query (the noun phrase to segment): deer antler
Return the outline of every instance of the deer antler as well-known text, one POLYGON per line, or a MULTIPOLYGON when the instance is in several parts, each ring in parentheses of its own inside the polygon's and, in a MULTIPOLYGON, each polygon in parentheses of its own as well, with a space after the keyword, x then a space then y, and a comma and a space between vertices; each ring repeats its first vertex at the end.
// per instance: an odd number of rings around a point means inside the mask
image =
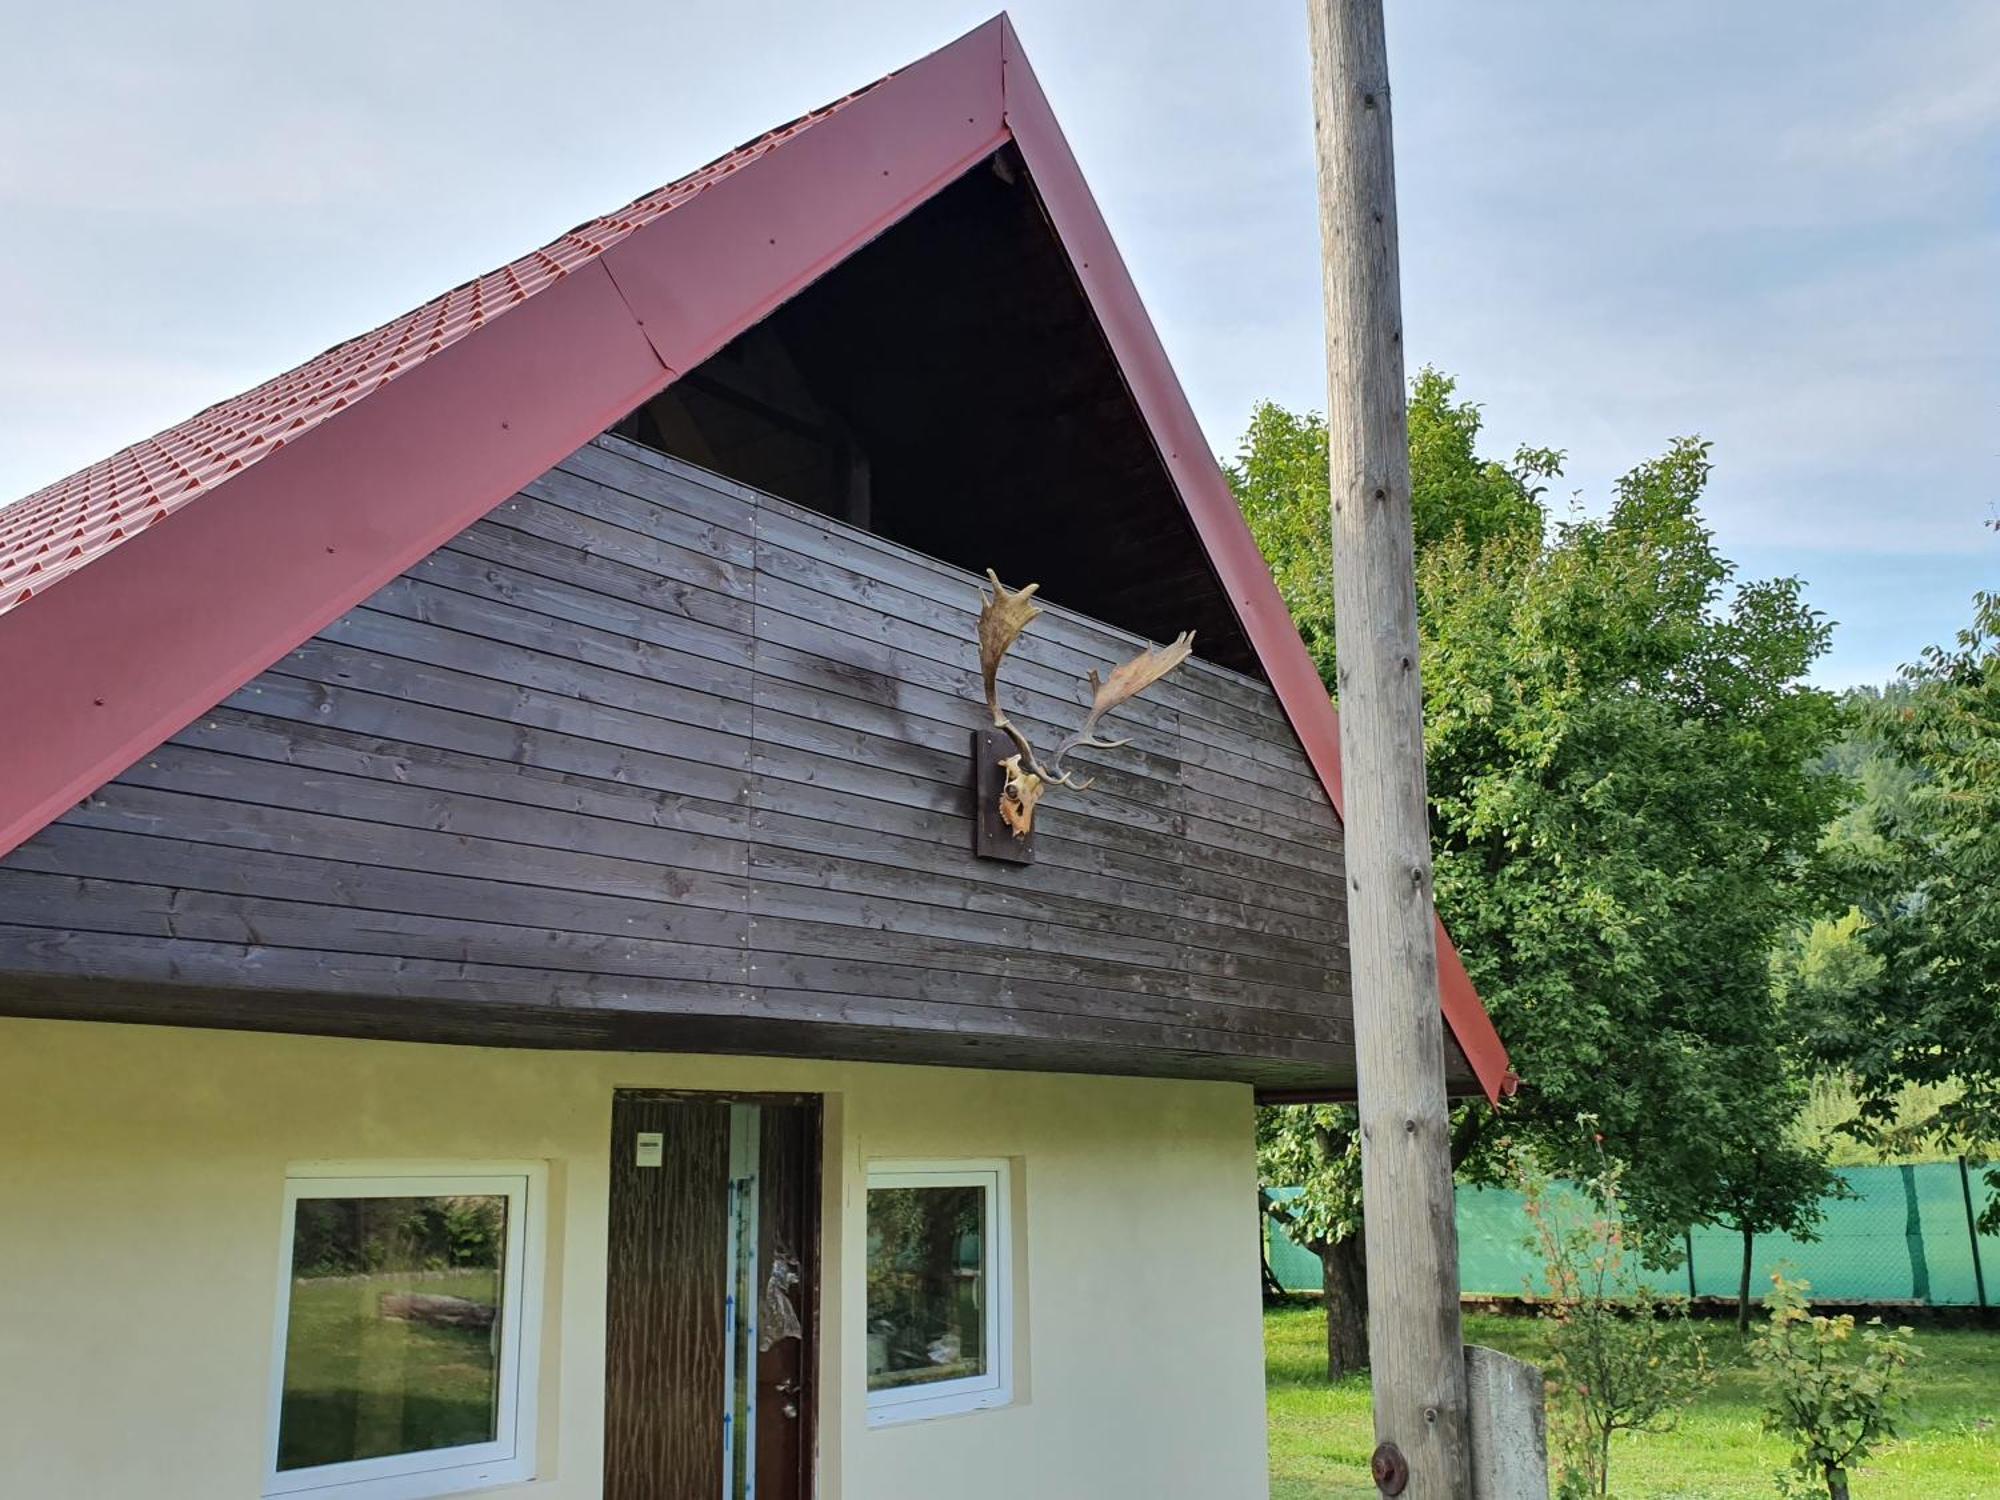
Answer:
POLYGON ((1040 776, 1041 770, 1029 740, 1009 720, 999 705, 997 675, 1002 658, 1031 622, 1043 612, 1030 601, 1040 586, 1034 583, 1021 590, 1008 590, 992 568, 986 574, 995 591, 990 598, 982 591, 982 607, 978 622, 982 679, 993 724, 1014 741, 1028 767, 1040 776))
POLYGON ((978 627, 983 685, 994 726, 1011 738, 1019 752, 1003 763, 1008 773, 1000 814, 1019 838, 1031 828, 1034 804, 1048 787, 1061 786, 1087 791, 1094 782, 1077 780, 1074 773, 1063 768, 1064 757, 1077 747, 1116 748, 1130 741, 1101 738, 1095 732, 1101 720, 1179 666, 1191 654, 1193 631, 1183 633, 1167 646, 1150 648, 1114 669, 1106 680, 1094 669, 1088 674, 1093 693, 1092 706, 1081 728, 1061 741, 1052 759, 1044 766, 1026 736, 1009 720, 999 704, 997 674, 1002 658, 1042 610, 1031 602, 1040 585, 1032 584, 1021 590, 1008 590, 991 568, 986 572, 995 592, 989 597, 983 592, 978 627))
POLYGON ((1092 707, 1082 726, 1059 743, 1049 765, 1059 773, 1055 779, 1081 790, 1089 789, 1090 782, 1075 783, 1061 767, 1068 752, 1079 747, 1116 748, 1129 743, 1126 739, 1102 739, 1094 733, 1102 718, 1132 699, 1180 665, 1191 653, 1194 632, 1187 630, 1166 646, 1152 647, 1114 669, 1108 679, 1101 680, 1095 668, 1088 674, 1093 693, 1092 707))

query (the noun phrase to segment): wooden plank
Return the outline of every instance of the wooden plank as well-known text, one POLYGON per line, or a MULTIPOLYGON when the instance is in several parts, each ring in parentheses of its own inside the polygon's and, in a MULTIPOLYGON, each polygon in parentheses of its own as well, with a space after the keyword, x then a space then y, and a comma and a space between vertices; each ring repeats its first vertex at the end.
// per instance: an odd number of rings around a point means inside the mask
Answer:
POLYGON ((754 551, 755 511, 764 499, 758 491, 713 472, 689 468, 682 474, 668 474, 648 461, 636 444, 618 448, 614 442, 598 442, 579 449, 538 481, 535 492, 560 504, 570 504, 589 513, 603 515, 670 540, 693 528, 707 546, 735 558, 746 549, 754 551))
MULTIPOLYGON (((1351 1051, 1327 1046, 1288 1060, 1233 1052, 1107 1043, 1085 1047, 1067 1038, 936 1030, 919 1033, 891 1026, 827 1025, 774 1015, 716 1020, 694 1014, 499 1006, 474 999, 291 990, 277 1006, 264 991, 243 989, 224 977, 220 982, 168 983, 42 972, 25 979, 7 969, 22 936, 47 936, 29 930, 0 928, 0 1013, 66 1019, 112 1020, 493 1046, 582 1047, 602 1050, 712 1052, 936 1065, 1237 1081, 1267 1092, 1346 1098, 1352 1091, 1351 1051)), ((1459 1086, 1477 1090, 1468 1074, 1459 1086)))
POLYGON ((614 708, 680 724, 740 735, 749 733, 748 696, 722 697, 725 686, 740 692, 743 679, 700 659, 635 646, 620 667, 606 666, 578 655, 557 650, 556 621, 533 626, 534 616, 518 616, 515 634, 540 640, 533 646, 383 613, 365 605, 327 627, 318 639, 357 648, 387 658, 452 670, 604 708, 614 708), (683 685, 682 675, 704 678, 702 685, 683 685), (663 680, 662 670, 677 674, 663 680))
MULTIPOLYGON (((818 719, 949 754, 965 754, 967 734, 992 722, 972 677, 973 696, 950 696, 915 684, 908 675, 862 671, 851 663, 760 640, 756 652, 757 703, 800 717, 818 719)), ((1158 801, 1161 787, 1179 780, 1178 727, 1168 722, 1156 728, 1133 732, 1129 743, 1114 750, 1085 749, 1074 753, 1074 764, 1095 778, 1099 792, 1158 801)), ((1020 710, 1019 721, 1052 752, 1061 736, 1078 725, 1084 710, 1065 707, 1052 721, 1031 719, 1020 710)), ((1114 731, 1123 738, 1127 729, 1114 725, 1114 731)))
POLYGON ((1275 838, 1268 832, 1246 827, 1233 820, 1202 816, 1192 809, 1183 817, 1185 834, 1191 844, 1234 853, 1307 874, 1338 889, 1345 869, 1342 850, 1275 838))
MULTIPOLYGON (((128 831, 64 823, 51 826, 19 850, 4 867, 102 881, 173 882, 176 888, 248 899, 259 896, 351 910, 402 912, 443 922, 487 920, 526 928, 713 945, 745 942, 747 895, 741 888, 709 903, 643 899, 520 882, 509 867, 495 864, 475 873, 399 869, 386 865, 133 834, 128 831)), ((86 920, 88 908, 71 914, 72 921, 86 920)))
MULTIPOLYGON (((57 980, 94 974, 129 998, 166 981, 174 1014, 201 1014, 188 989, 256 986, 255 1001, 207 1001, 251 1026, 408 1016, 408 1032, 580 1045, 690 1046, 1031 1066, 1089 1066, 1315 1087, 1335 1071, 1349 1031, 1339 830, 1267 688, 1195 662, 1126 715, 1135 744, 1089 757, 1093 791, 1044 803, 1036 867, 1012 872, 970 858, 968 729, 985 718, 973 640, 978 588, 963 571, 610 440, 569 460, 195 724, 0 870, 0 913, 19 960, 57 980)), ((1137 649, 1130 634, 1055 608, 1010 669, 1007 701, 1054 740, 1084 713, 1085 672, 1137 649)))
MULTIPOLYGON (((781 547, 808 561, 887 583, 948 610, 977 613, 977 576, 873 534, 856 531, 773 497, 763 497, 757 516, 762 566, 768 547, 781 547)), ((1036 632, 1015 647, 1029 659, 1079 677, 1154 642, 1051 602, 1036 632)), ((1201 713, 1248 719, 1272 735, 1293 736, 1286 718, 1266 684, 1198 659, 1186 679, 1160 686, 1160 701, 1180 712, 1195 706, 1181 701, 1183 696, 1199 701, 1201 713)), ((1031 580, 1009 579, 1015 587, 1031 580)), ((938 626, 955 633, 955 624, 938 626)))
POLYGON ((1016 934, 1023 945, 1169 969, 1185 967, 1181 946, 1169 935, 1150 938, 1127 932, 1095 930, 1050 920, 1048 903, 998 890, 948 885, 921 873, 796 852, 763 843, 751 847, 750 864, 756 899, 766 909, 815 916, 854 908, 877 914, 897 937, 958 937, 991 942, 1016 934))
POLYGON ((787 989, 807 993, 870 995, 880 999, 995 1008, 1026 1014, 1040 1012, 1059 1019, 1078 1015, 1118 1021, 1144 1020, 1263 1040, 1270 1037, 1337 1042, 1350 1039, 1345 1020, 1324 1010, 1302 1011, 1230 1003, 1211 996, 1133 994, 1095 985, 1077 986, 1028 977, 1014 972, 984 972, 961 966, 924 968, 874 959, 774 952, 761 948, 752 954, 748 981, 760 990, 787 989))
POLYGON ((581 448, 525 488, 523 493, 691 550, 709 552, 732 563, 747 564, 752 560, 755 497, 740 491, 731 495, 729 483, 716 476, 703 483, 667 482, 665 476, 595 443, 581 448))
POLYGON ((1214 758, 1227 767, 1241 761, 1245 774, 1252 774, 1290 788, 1300 796, 1310 799, 1316 786, 1321 798, 1325 798, 1324 788, 1312 771, 1296 738, 1288 734, 1283 740, 1262 738, 1242 732, 1238 727, 1218 718, 1189 714, 1188 718, 1194 724, 1196 742, 1211 747, 1216 753, 1214 758))
POLYGON ((446 546, 420 562, 406 579, 604 631, 618 639, 639 641, 746 669, 751 655, 751 605, 669 580, 655 578, 600 560, 517 533, 514 547, 503 549, 492 544, 494 538, 507 535, 497 530, 461 537, 470 546, 446 546))
POLYGON ((348 953, 479 963, 575 974, 618 975, 651 982, 670 980, 725 986, 745 985, 748 962, 742 942, 746 923, 718 921, 714 912, 692 926, 713 927, 730 947, 663 941, 634 932, 604 935, 456 915, 446 921, 427 914, 210 891, 184 886, 151 885, 11 868, 0 869, 0 906, 15 923, 63 929, 84 909, 94 931, 260 947, 318 949, 334 943, 348 953))
POLYGON ((1199 765, 1190 765, 1182 773, 1189 804, 1210 818, 1268 837, 1287 854, 1296 846, 1300 865, 1324 868, 1330 856, 1337 857, 1341 841, 1328 807, 1321 822, 1320 810, 1299 805, 1282 794, 1235 777, 1220 777, 1199 765))
MULTIPOLYGON (((843 637, 878 648, 885 648, 934 666, 929 676, 943 678, 944 691, 953 691, 953 684, 974 684, 970 692, 960 694, 983 706, 984 696, 978 677, 975 614, 967 613, 965 633, 936 630, 885 610, 820 592, 769 571, 762 553, 755 583, 759 640, 775 640, 821 654, 835 654, 820 647, 829 637, 843 637), (788 635, 772 615, 786 616, 809 628, 788 635)), ((1091 700, 1086 673, 1072 674, 1038 665, 1032 658, 1010 651, 1001 684, 1019 702, 1023 694, 1039 694, 1069 710, 1047 716, 1060 722, 1079 722, 1091 700)), ((1125 729, 1172 729, 1172 710, 1142 696, 1121 708, 1116 722, 1125 729)), ((1100 670, 1116 663, 1093 662, 1100 670)))
MULTIPOLYGON (((1191 889, 1234 894, 1253 905, 1292 913, 1330 930, 1343 930, 1338 883, 1303 875, 1299 868, 1235 850, 1191 845, 1174 829, 1135 828, 1106 817, 1088 817, 1067 804, 1049 801, 1038 818, 1038 863, 1063 846, 1078 851, 1074 864, 1091 869, 1085 860, 1103 860, 1105 873, 1129 879, 1120 861, 1150 861, 1155 872, 1179 859, 1191 889)), ((970 839, 970 810, 965 788, 911 777, 896 771, 818 756, 763 742, 757 752, 756 804, 777 810, 813 813, 830 800, 854 817, 891 829, 899 817, 925 818, 945 842, 961 847, 970 839), (962 832, 945 833, 945 820, 954 820, 962 832), (856 798, 867 800, 866 811, 856 808, 856 798)))
POLYGON ((607 818, 722 838, 742 838, 748 830, 748 777, 718 771, 706 787, 713 795, 700 797, 643 783, 622 764, 604 768, 611 774, 593 776, 434 746, 382 739, 329 724, 270 716, 271 698, 267 692, 262 715, 221 706, 187 728, 170 743, 293 766, 424 787, 449 795, 467 795, 592 817, 607 818))
MULTIPOLYGON (((850 1026, 884 1027, 908 1033, 974 1036, 986 1041, 1057 1039, 1071 1046, 1135 1048, 1143 1052, 1187 1052, 1197 1054, 1234 1051, 1225 1034, 1204 1028, 1063 1013, 1055 1015, 1017 1010, 898 1002, 869 994, 847 995, 819 989, 792 991, 764 986, 757 991, 769 1015, 795 1014, 821 1022, 838 1022, 840 1030, 850 1026)), ((1338 1055, 1340 1047, 1316 1041, 1265 1036, 1257 1039, 1258 1056, 1305 1062, 1338 1055)))
POLYGON ((849 886, 836 872, 863 868, 882 871, 878 881, 921 886, 932 903, 1022 916, 1099 933, 1114 933, 1227 950, 1253 945, 1264 955, 1302 964, 1324 965, 1339 955, 1336 947, 1316 940, 1288 937, 1270 928, 1204 922, 1193 919, 1175 892, 1155 900, 1152 888, 1078 877, 1039 865, 1027 872, 968 857, 966 850, 892 836, 875 827, 800 817, 758 809, 753 815, 752 867, 761 869, 765 852, 808 857, 800 866, 809 871, 827 870, 829 885, 849 886))
POLYGON ((754 511, 771 498, 752 486, 607 431, 564 461, 558 469, 610 485, 665 508, 686 507, 737 528, 745 538, 754 539, 754 511))
MULTIPOLYGON (((120 781, 109 785, 66 817, 71 825, 180 838, 196 843, 349 861, 363 866, 478 876, 504 870, 510 882, 562 890, 584 890, 648 901, 671 901, 734 909, 744 898, 745 880, 727 869, 681 870, 627 857, 554 849, 533 856, 535 846, 494 838, 363 821, 291 808, 228 802, 120 781)), ((718 867, 734 865, 739 847, 723 845, 700 855, 718 867)), ((134 863, 144 862, 145 850, 133 848, 134 863)))
MULTIPOLYGON (((760 776, 799 774, 810 780, 833 779, 852 788, 875 787, 886 800, 970 813, 969 790, 972 767, 968 750, 931 749, 898 738, 849 729, 836 722, 780 711, 775 704, 759 701, 755 769, 760 776), (886 785, 879 779, 883 774, 910 782, 929 782, 929 787, 886 785)), ((1172 805, 1161 806, 1160 782, 1125 782, 1128 795, 1115 800, 1108 786, 1045 801, 1043 808, 1066 819, 1114 821, 1119 825, 1176 834, 1181 831, 1180 815, 1172 805)))
MULTIPOLYGON (((664 797, 711 803, 748 802, 748 739, 728 762, 657 753, 559 728, 550 728, 272 671, 199 722, 205 727, 219 722, 223 713, 278 724, 301 745, 294 753, 303 755, 312 731, 361 739, 417 763, 425 752, 519 769, 524 782, 539 776, 632 786, 664 797)), ((504 707, 505 694, 489 691, 483 707, 504 707)), ((475 702, 481 695, 472 691, 461 696, 475 702)), ((517 793, 523 801, 536 800, 532 793, 517 793)), ((394 679, 387 676, 376 684, 387 687, 394 679)))
MULTIPOLYGON (((1338 907, 1331 898, 1275 900, 1296 894, 1284 886, 1267 886, 1173 862, 1186 846, 1167 840, 1161 853, 1132 855, 1090 840, 1103 820, 1080 825, 1084 838, 1057 837, 1058 818, 1038 832, 1035 887, 1053 894, 1102 901, 1115 887, 1116 899, 1154 912, 1182 915, 1213 924, 1338 946, 1338 907)), ((827 838, 860 840, 880 834, 902 848, 906 842, 926 846, 935 858, 949 860, 964 850, 971 820, 962 812, 947 814, 872 800, 862 813, 850 795, 811 781, 768 778, 758 781, 755 796, 757 814, 781 814, 833 824, 838 831, 827 838)), ((955 868, 966 877, 1008 881, 1005 873, 965 867, 961 860, 955 868)))
MULTIPOLYGON (((1137 965, 1058 950, 1033 950, 1010 945, 1005 932, 967 937, 939 937, 895 951, 898 962, 929 969, 1003 975, 1016 974, 1029 979, 1103 989, 1108 993, 1153 996, 1185 995, 1192 985, 1186 971, 1137 965)), ((788 900, 770 900, 762 892, 753 896, 749 940, 753 958, 811 955, 883 962, 885 950, 881 930, 853 918, 867 906, 851 898, 837 897, 818 907, 788 900)))
MULTIPOLYGON (((479 963, 461 963, 76 930, 61 933, 0 923, 0 970, 18 970, 25 957, 51 975, 112 980, 154 977, 167 954, 173 984, 196 988, 259 991, 266 1011, 286 1005, 290 994, 456 999, 476 1005, 593 1010, 634 1019, 651 1016, 695 1023, 718 1050, 731 1050, 767 1022, 831 1029, 853 1025, 945 1034, 1061 1039, 1073 1045, 1099 1043, 1141 1051, 1228 1051, 1225 1032, 1140 1019, 1031 1012, 995 1006, 921 1004, 873 995, 705 985, 683 981, 648 984, 601 976, 479 963)), ((1266 1037, 1257 1044, 1260 1056, 1304 1059, 1327 1054, 1323 1043, 1266 1037)), ((817 1039, 795 1038, 790 1045, 745 1044, 748 1050, 814 1055, 817 1039)))
POLYGON ((522 966, 416 959, 399 956, 148 936, 75 928, 55 930, 0 923, 0 971, 111 980, 145 980, 178 986, 247 993, 237 1014, 251 1020, 257 1010, 281 1011, 292 994, 444 1002, 536 1012, 579 1009, 684 1015, 708 1020, 742 1014, 767 1015, 768 1009, 737 985, 707 985, 681 980, 665 983, 522 966))
MULTIPOLYGON (((761 846, 752 849, 752 912, 757 916, 783 916, 869 928, 908 940, 901 948, 939 941, 971 942, 1029 952, 1074 955, 1144 968, 1246 979, 1262 977, 1272 984, 1319 992, 1329 987, 1331 969, 1325 964, 1295 964, 1266 956, 1218 952, 1180 941, 1149 939, 1120 932, 1093 931, 1046 920, 1030 902, 1008 902, 977 890, 936 890, 934 882, 881 866, 849 866, 761 846)), ((1337 961, 1337 950, 1328 950, 1329 961, 1337 961)))
MULTIPOLYGON (((489 718, 719 766, 747 768, 751 748, 748 734, 633 711, 617 702, 587 702, 571 694, 543 690, 501 678, 401 658, 342 643, 327 636, 309 641, 274 665, 271 672, 328 687, 345 687, 489 718)), ((233 706, 256 711, 264 689, 257 678, 226 701, 233 706)), ((745 706, 730 705, 730 715, 747 714, 745 706)))
POLYGON ((476 534, 490 536, 497 545, 504 535, 529 537, 669 583, 693 587, 722 598, 747 600, 752 594, 751 557, 730 533, 718 533, 729 545, 705 546, 706 532, 700 527, 671 528, 665 536, 635 528, 645 522, 637 516, 604 516, 589 509, 589 492, 531 486, 495 509, 452 543, 457 546, 476 534))
POLYGON ((1205 767, 1219 775, 1239 778, 1291 795, 1338 838, 1339 819, 1323 786, 1295 742, 1282 745, 1238 733, 1233 726, 1219 721, 1184 714, 1182 723, 1183 761, 1205 767))
MULTIPOLYGON (((112 800, 133 788, 150 788, 169 795, 257 809, 280 809, 390 826, 399 835, 407 830, 515 845, 510 858, 519 863, 548 863, 547 855, 588 854, 685 870, 740 874, 744 866, 740 840, 747 829, 739 824, 724 838, 659 822, 599 817, 569 809, 549 809, 457 790, 449 793, 410 783, 256 760, 171 741, 131 768, 109 791, 112 800)), ((713 815, 747 817, 747 810, 710 805, 713 815)))
MULTIPOLYGON (((592 596, 581 590, 519 574, 507 579, 509 597, 499 598, 434 583, 427 574, 395 580, 367 601, 365 610, 512 647, 642 679, 647 684, 748 701, 752 643, 709 628, 691 632, 677 617, 643 614, 610 630, 593 620, 592 596), (704 649, 686 650, 691 638, 704 649)), ((423 659, 449 664, 448 658, 426 654, 423 659)), ((490 576, 501 577, 501 569, 488 569, 490 576)))
POLYGON ((595 542, 584 545, 550 539, 520 526, 521 515, 537 503, 524 500, 519 508, 493 513, 431 555, 462 560, 468 564, 499 566, 570 584, 625 605, 715 627, 733 635, 750 636, 751 585, 745 570, 706 556, 659 545, 648 552, 646 566, 621 560, 614 548, 595 542))

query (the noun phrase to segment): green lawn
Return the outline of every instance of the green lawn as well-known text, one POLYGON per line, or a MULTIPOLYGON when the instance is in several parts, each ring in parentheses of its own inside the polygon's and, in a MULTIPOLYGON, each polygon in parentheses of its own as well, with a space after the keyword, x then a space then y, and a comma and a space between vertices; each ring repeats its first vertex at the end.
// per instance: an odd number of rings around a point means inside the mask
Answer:
POLYGON ((280 1426, 280 1469, 287 1469, 481 1442, 492 1438, 496 1362, 490 1333, 383 1317, 381 1298, 403 1292, 450 1295, 491 1305, 497 1296, 494 1272, 468 1269, 443 1278, 388 1274, 367 1278, 330 1278, 293 1283, 280 1426))
MULTIPOLYGON (((1989 1500, 2000 1495, 2000 1333, 1919 1330, 1923 1358, 1916 1368, 1917 1395, 1906 1437, 1859 1471, 1853 1485, 1854 1500, 1989 1500)), ((1326 1386, 1322 1323, 1314 1309, 1278 1309, 1265 1314, 1272 1500, 1374 1500, 1366 1462, 1373 1446, 1366 1379, 1326 1386)), ((1772 1476, 1785 1462, 1782 1444, 1760 1430, 1759 1374, 1748 1362, 1733 1329, 1723 1324, 1703 1331, 1720 1377, 1674 1433, 1621 1438, 1611 1464, 1612 1491, 1619 1497, 1678 1497, 1683 1500, 1776 1495, 1772 1476)), ((1466 1338, 1528 1360, 1540 1359, 1541 1329, 1533 1318, 1472 1314, 1466 1320, 1466 1338)))

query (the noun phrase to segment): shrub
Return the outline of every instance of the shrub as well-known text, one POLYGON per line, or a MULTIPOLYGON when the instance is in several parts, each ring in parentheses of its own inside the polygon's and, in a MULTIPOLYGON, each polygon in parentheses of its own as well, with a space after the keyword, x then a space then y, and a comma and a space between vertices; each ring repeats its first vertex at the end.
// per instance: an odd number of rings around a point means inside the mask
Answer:
POLYGON ((1868 1456, 1882 1440, 1890 1439, 1907 1400, 1907 1368, 1920 1355, 1909 1327, 1889 1330, 1878 1316, 1859 1328, 1851 1313, 1831 1318, 1810 1313, 1808 1283, 1778 1274, 1769 1299, 1770 1321, 1753 1348, 1753 1355, 1769 1374, 1765 1428, 1786 1436, 1794 1445, 1789 1471, 1778 1474, 1780 1493, 1807 1498, 1823 1493, 1832 1500, 1849 1500, 1849 1470, 1868 1456))
POLYGON ((1702 1346, 1688 1319, 1685 1299, 1666 1298, 1633 1277, 1628 1268, 1644 1258, 1643 1237, 1622 1215, 1618 1172, 1609 1166, 1585 1186, 1588 1198, 1552 1194, 1546 1176, 1523 1172, 1531 1230, 1529 1242, 1542 1261, 1549 1289, 1546 1299, 1530 1288, 1529 1300, 1546 1302, 1549 1321, 1549 1431, 1557 1449, 1558 1493, 1565 1500, 1607 1497, 1611 1444, 1617 1431, 1667 1432, 1711 1377, 1702 1346))

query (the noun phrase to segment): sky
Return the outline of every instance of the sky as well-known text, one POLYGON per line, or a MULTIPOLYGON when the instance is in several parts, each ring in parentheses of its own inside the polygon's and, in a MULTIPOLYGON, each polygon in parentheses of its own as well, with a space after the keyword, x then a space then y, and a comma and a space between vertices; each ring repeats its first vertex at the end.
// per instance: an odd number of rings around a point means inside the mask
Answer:
MULTIPOLYGON (((1880 680, 1969 621, 1972 592, 1999 586, 2000 372, 2000 7, 1983 0, 1605 4, 1600 0, 1388 0, 1408 351, 1481 404, 1494 457, 1531 443, 1570 455, 1556 502, 1601 509, 1618 475, 1686 433, 1715 444, 1707 517, 1746 577, 1797 574, 1837 628, 1818 679, 1832 687, 1880 680)), ((311 356, 945 42, 989 16, 992 0, 702 0, 481 0, 32 5, 2 0, 9 42, 0 69, 0 497, 15 498, 311 356)), ((1321 408, 1324 382, 1304 3, 1020 0, 1014 21, 1217 452, 1231 453, 1256 400, 1321 408)))

